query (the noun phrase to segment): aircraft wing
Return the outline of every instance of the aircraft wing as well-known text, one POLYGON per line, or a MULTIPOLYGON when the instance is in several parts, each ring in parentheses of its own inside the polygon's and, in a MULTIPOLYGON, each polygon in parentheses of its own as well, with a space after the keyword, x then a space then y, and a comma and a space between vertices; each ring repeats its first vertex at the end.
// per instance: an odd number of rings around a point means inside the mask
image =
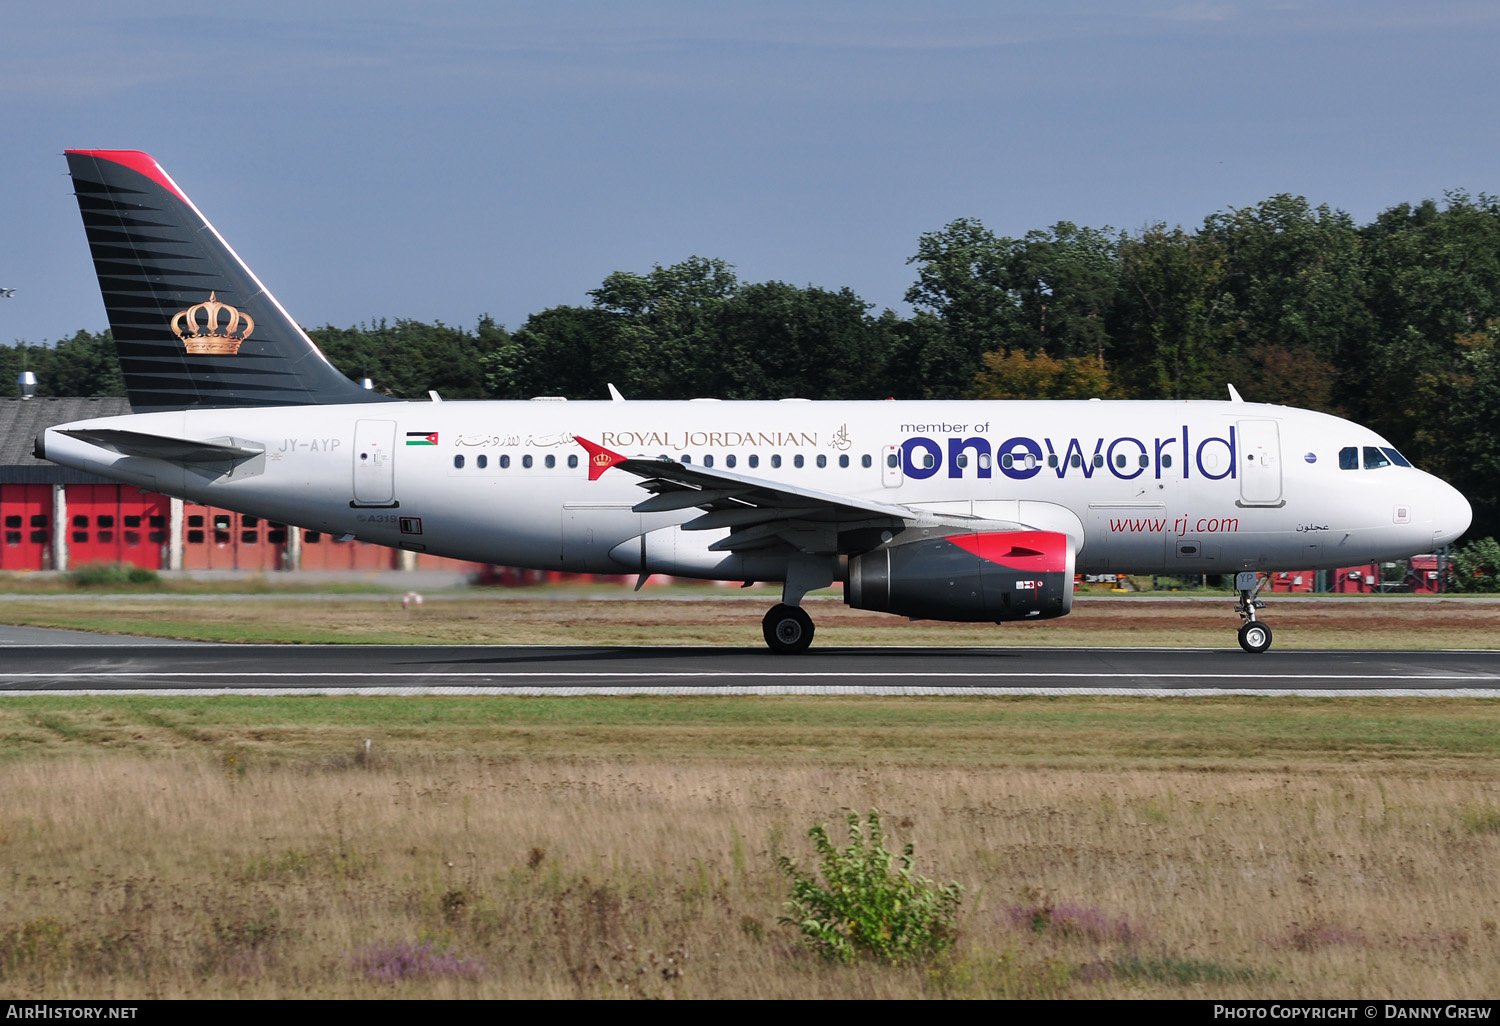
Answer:
POLYGON ((880 543, 880 531, 934 518, 909 507, 764 480, 756 477, 659 458, 627 457, 575 436, 575 440, 589 452, 591 481, 611 467, 642 478, 640 485, 653 494, 632 508, 641 514, 698 508, 704 513, 680 526, 685 530, 731 529, 729 535, 708 547, 713 551, 742 551, 784 544, 809 552, 859 552, 880 543))
POLYGON ((128 430, 90 428, 86 429, 58 429, 60 433, 123 455, 157 459, 180 464, 233 463, 264 454, 264 448, 241 445, 230 439, 217 439, 209 441, 176 438, 128 430))

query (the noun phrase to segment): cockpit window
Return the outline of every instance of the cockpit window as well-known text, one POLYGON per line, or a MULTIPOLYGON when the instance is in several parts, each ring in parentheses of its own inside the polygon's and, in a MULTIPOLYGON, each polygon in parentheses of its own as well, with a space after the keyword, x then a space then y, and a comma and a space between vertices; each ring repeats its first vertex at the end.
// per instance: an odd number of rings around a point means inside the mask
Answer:
POLYGON ((1376 469, 1392 465, 1392 462, 1379 447, 1371 446, 1364 446, 1364 469, 1376 469))
POLYGON ((1395 449, 1391 447, 1381 447, 1383 453, 1385 453, 1395 465, 1403 467, 1410 467, 1413 465, 1395 449))
POLYGON ((1347 470, 1359 469, 1359 455, 1358 448, 1354 446, 1349 446, 1341 449, 1339 455, 1339 465, 1340 469, 1347 470))

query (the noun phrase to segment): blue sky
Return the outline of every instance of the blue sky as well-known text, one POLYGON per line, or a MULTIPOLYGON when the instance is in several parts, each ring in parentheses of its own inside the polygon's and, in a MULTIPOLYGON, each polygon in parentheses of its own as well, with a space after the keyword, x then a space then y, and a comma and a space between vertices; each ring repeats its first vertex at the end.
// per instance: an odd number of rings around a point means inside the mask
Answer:
POLYGON ((582 302, 610 271, 673 263, 694 254, 728 260, 743 280, 851 288, 872 305, 901 310, 919 234, 971 216, 1004 235, 1065 221, 1128 230, 1159 221, 1195 228, 1207 214, 1288 192, 1347 211, 1361 224, 1386 207, 1459 189, 1500 193, 1499 4, 1474 0, 1277 2, 780 2, 301 2, 215 3, 55 0, 9 7, 0 19, 0 286, 18 290, 0 303, 0 341, 40 342, 107 326, 60 153, 67 148, 132 148, 152 153, 298 319, 310 326, 406 317, 470 326, 486 311, 512 328, 546 306, 582 302))

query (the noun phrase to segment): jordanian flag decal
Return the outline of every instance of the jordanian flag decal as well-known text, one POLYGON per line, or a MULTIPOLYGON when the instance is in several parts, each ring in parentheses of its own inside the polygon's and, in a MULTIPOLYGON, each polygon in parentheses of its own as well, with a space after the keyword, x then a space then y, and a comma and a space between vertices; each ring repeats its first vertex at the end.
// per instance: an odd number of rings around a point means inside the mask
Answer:
POLYGON ((415 431, 417 432, 406 432, 406 446, 434 446, 438 445, 438 432, 429 432, 415 431))

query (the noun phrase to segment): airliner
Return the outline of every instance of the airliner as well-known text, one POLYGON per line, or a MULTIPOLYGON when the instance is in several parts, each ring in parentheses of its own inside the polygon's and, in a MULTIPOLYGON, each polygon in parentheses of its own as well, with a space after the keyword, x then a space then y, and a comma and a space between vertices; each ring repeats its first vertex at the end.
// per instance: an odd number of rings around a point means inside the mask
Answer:
POLYGON ((49 427, 35 442, 38 457, 153 491, 367 542, 493 564, 559 571, 781 583, 781 601, 763 617, 763 639, 779 655, 804 652, 815 634, 804 596, 839 581, 847 605, 917 619, 993 623, 1064 616, 1072 607, 1075 574, 1234 575, 1241 648, 1264 653, 1273 641, 1257 594, 1271 571, 1348 566, 1407 557, 1454 541, 1470 526, 1471 506, 1455 488, 1413 466, 1387 439, 1330 414, 1243 401, 1231 386, 1227 401, 631 401, 613 389, 607 401, 397 401, 368 390, 338 372, 155 159, 139 151, 79 150, 65 154, 134 413, 49 427))

